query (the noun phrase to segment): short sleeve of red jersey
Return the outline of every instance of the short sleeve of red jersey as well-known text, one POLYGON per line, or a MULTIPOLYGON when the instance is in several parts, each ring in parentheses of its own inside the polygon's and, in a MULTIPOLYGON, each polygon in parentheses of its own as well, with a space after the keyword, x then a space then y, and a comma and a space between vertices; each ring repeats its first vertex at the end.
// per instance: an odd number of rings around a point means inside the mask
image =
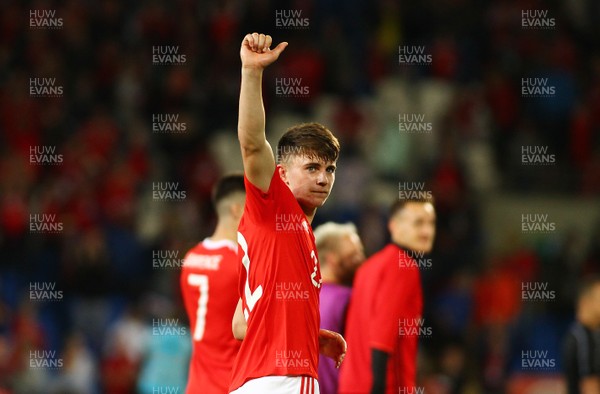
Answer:
POLYGON ((394 351, 395 345, 399 335, 399 319, 408 308, 408 304, 411 300, 412 287, 411 280, 406 271, 398 269, 398 266, 388 261, 386 261, 387 266, 380 277, 380 281, 374 301, 372 318, 369 324, 369 341, 370 347, 390 353, 394 351))
MULTIPOLYGON (((246 193, 246 199, 244 209, 244 215, 243 220, 250 220, 254 223, 263 223, 269 221, 274 214, 272 209, 267 208, 270 206, 272 207, 275 203, 275 197, 277 194, 281 183, 283 183, 278 173, 279 169, 276 167, 271 179, 269 190, 265 193, 253 184, 244 173, 244 181, 246 193)), ((247 274, 241 263, 238 267, 239 277, 239 284, 238 288, 239 296, 242 297, 247 274)), ((237 257, 242 258, 241 254, 237 257)), ((243 252, 238 249, 239 253, 243 252)))
POLYGON ((246 192, 246 198, 244 215, 245 214, 249 215, 252 219, 258 223, 268 219, 268 215, 272 213, 271 209, 266 211, 265 206, 274 203, 275 197, 278 193, 283 182, 279 175, 279 168, 277 167, 272 175, 269 190, 265 193, 249 181, 244 172, 244 180, 246 192))

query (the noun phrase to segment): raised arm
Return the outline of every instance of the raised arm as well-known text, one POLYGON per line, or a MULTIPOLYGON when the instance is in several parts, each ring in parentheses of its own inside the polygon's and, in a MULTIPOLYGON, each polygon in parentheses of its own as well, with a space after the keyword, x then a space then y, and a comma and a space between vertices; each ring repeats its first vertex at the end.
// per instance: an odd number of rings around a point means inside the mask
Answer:
POLYGON ((249 181, 264 192, 268 190, 271 179, 275 169, 275 160, 270 144, 266 141, 265 128, 265 114, 262 96, 262 80, 263 70, 277 59, 286 46, 287 42, 283 42, 273 49, 269 49, 273 39, 268 35, 253 33, 245 36, 241 44, 240 55, 242 64, 240 97, 239 104, 238 132, 245 174, 249 181))

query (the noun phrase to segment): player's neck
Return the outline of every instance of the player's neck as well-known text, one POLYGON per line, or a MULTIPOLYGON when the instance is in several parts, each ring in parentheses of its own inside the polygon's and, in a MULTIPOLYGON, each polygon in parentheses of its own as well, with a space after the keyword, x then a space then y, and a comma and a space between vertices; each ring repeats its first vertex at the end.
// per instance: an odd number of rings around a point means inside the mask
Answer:
POLYGON ((577 315, 577 319, 580 323, 582 325, 587 328, 591 330, 594 330, 600 327, 600 322, 596 321, 593 316, 592 316, 584 311, 578 311, 577 315))
POLYGON ((412 249, 408 247, 403 244, 396 241, 392 240, 392 243, 398 247, 399 248, 405 251, 412 253, 416 253, 417 251, 412 249))
POLYGON ((222 240, 229 240, 237 243, 237 227, 232 226, 228 223, 224 223, 223 221, 219 221, 214 232, 211 236, 211 240, 215 241, 222 240))
POLYGON ((310 209, 302 208, 305 215, 309 224, 312 224, 312 222, 316 213, 316 210, 318 209, 314 208, 310 209))

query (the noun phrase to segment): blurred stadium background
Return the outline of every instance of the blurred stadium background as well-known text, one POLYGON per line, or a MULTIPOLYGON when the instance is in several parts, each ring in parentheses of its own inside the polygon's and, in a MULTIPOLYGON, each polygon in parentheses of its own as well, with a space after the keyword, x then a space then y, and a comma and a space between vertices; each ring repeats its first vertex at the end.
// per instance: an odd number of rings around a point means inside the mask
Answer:
POLYGON ((188 336, 154 336, 153 326, 169 320, 181 329, 186 323, 179 296, 177 264, 188 248, 211 233, 215 220, 209 201, 211 186, 222 173, 242 169, 236 135, 240 40, 246 32, 264 32, 291 45, 264 77, 268 135, 272 142, 292 123, 315 120, 329 126, 343 143, 336 184, 329 202, 318 212, 314 225, 330 220, 357 223, 368 256, 387 242, 386 211, 399 194, 399 182, 416 182, 435 195, 438 215, 437 238, 429 269, 423 270, 427 321, 433 335, 422 340, 420 374, 428 393, 561 393, 560 341, 574 317, 573 295, 582 275, 600 272, 600 5, 596 0, 450 0, 396 1, 392 0, 204 1, 2 1, 0 15, 0 393, 154 393, 157 387, 184 387, 188 336), (542 350, 555 367, 535 370, 522 367, 523 350, 542 350), (523 94, 523 78, 544 78, 555 93, 542 98, 523 94), (35 97, 31 90, 34 78, 53 78, 59 97, 35 97), (399 61, 399 48, 422 48, 431 61, 411 66, 399 61), (400 123, 406 114, 421 116, 432 132, 402 132, 400 123), (544 286, 556 296, 530 301, 521 295, 524 282, 544 286), (525 161, 523 147, 536 147, 553 160, 545 165, 525 161), (284 96, 276 87, 295 77, 307 94, 284 96), (536 20, 555 21, 544 28, 524 25, 524 11, 540 10, 536 20), (157 47, 185 55, 170 63, 152 57, 157 47), (156 198, 154 191, 168 185, 180 194, 172 200, 156 198), (531 213, 545 229, 525 232, 522 225, 531 213), (304 20, 297 28, 281 26, 281 18, 304 20), (35 300, 32 291, 52 290, 47 300, 35 300), (41 152, 57 161, 52 165, 34 160, 41 152), (35 232, 32 223, 45 223, 56 230, 35 232), (55 360, 44 368, 33 360, 55 360), (173 122, 180 130, 160 131, 173 122))

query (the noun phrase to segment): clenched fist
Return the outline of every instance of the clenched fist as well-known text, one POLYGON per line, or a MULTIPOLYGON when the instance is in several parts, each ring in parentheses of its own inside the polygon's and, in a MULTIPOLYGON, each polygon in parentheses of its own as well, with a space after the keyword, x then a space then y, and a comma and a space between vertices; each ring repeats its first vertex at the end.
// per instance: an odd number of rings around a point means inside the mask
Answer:
POLYGON ((347 346, 346 342, 342 336, 338 333, 329 330, 323 329, 319 329, 319 350, 321 354, 328 357, 333 359, 336 363, 336 368, 339 368, 345 356, 347 350, 347 346))
POLYGON ((288 42, 282 42, 273 49, 269 49, 272 42, 272 36, 256 33, 255 33, 245 35, 241 45, 240 54, 243 68, 258 69, 263 69, 275 61, 287 46, 288 42))

